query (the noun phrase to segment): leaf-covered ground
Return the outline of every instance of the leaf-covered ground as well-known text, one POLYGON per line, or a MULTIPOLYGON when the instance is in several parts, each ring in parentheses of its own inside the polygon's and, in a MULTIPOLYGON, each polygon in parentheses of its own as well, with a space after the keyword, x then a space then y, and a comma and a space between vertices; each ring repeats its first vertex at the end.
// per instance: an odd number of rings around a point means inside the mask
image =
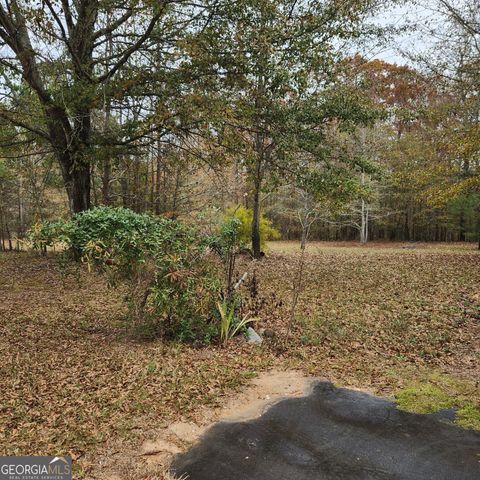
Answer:
MULTIPOLYGON (((463 424, 474 427, 480 396, 478 383, 480 347, 480 256, 473 245, 434 247, 426 244, 410 250, 392 245, 359 246, 313 243, 307 253, 303 292, 297 310, 297 320, 287 349, 281 345, 289 314, 292 284, 299 259, 297 243, 277 242, 262 262, 240 261, 239 274, 247 269, 256 280, 243 286, 249 305, 261 320, 256 326, 270 329, 275 336, 259 348, 235 341, 225 348, 214 345, 202 347, 135 341, 125 333, 122 292, 107 289, 102 279, 86 271, 76 278, 61 279, 54 260, 27 253, 0 253, 0 453, 5 454, 71 454, 76 460, 76 477, 92 476, 102 461, 101 447, 109 442, 136 446, 148 431, 159 429, 174 421, 193 419, 202 407, 221 404, 224 397, 237 390, 259 372, 271 368, 299 368, 312 375, 386 395, 398 394, 410 401, 406 407, 415 410, 413 399, 425 397, 423 389, 435 391, 442 405, 456 406, 471 414, 463 424)), ((426 411, 422 403, 417 411, 426 411)))
MULTIPOLYGON (((311 244, 305 259, 303 290, 297 309, 296 327, 287 355, 291 361, 297 356, 295 364, 315 376, 324 376, 337 382, 371 390, 384 395, 397 395, 401 408, 422 413, 452 406, 460 409, 459 424, 480 429, 480 254, 474 245, 423 245, 407 248, 393 244, 379 244, 367 247, 346 243, 318 243, 311 244), (405 400, 404 390, 420 393, 411 395, 405 400), (421 393, 430 389, 434 394, 427 398, 421 393), (470 412, 467 418, 462 418, 463 412, 470 412), (439 401, 444 396, 448 401, 439 401)), ((257 273, 264 294, 276 308, 270 308, 271 315, 264 315, 272 328, 282 334, 289 314, 293 283, 292 278, 300 260, 298 245, 288 242, 276 242, 257 273)))
MULTIPOLYGON (((373 358, 381 358, 383 367, 387 362, 419 365, 424 364, 456 367, 465 374, 474 373, 478 363, 480 322, 480 252, 459 247, 411 249, 375 247, 371 248, 333 247, 314 244, 307 255, 303 284, 304 288, 297 311, 298 322, 297 337, 307 346, 319 347, 334 354, 356 354, 368 362, 373 358)), ((284 300, 281 308, 276 308, 272 321, 282 330, 289 309, 292 284, 292 279, 300 257, 291 244, 278 242, 273 248, 273 252, 258 270, 264 292, 269 291, 284 300)))

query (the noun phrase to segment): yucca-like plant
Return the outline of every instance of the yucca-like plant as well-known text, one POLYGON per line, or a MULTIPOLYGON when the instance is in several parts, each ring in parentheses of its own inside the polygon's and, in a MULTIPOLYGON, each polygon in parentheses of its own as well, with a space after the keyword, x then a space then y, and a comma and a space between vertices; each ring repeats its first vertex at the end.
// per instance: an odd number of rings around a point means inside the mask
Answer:
POLYGON ((224 302, 217 302, 217 307, 221 318, 220 325, 220 338, 224 345, 240 331, 247 325, 255 320, 254 318, 248 318, 248 314, 243 317, 240 321, 236 322, 235 319, 235 306, 229 306, 225 300, 224 302))

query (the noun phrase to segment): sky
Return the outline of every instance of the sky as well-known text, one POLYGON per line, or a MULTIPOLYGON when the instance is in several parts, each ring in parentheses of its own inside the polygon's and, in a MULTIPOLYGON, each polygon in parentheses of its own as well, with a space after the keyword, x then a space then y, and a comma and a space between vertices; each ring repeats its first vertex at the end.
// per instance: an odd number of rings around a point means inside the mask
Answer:
POLYGON ((384 26, 394 26, 399 28, 414 24, 420 25, 423 29, 412 31, 408 31, 404 33, 396 35, 388 45, 382 47, 374 46, 365 50, 365 56, 370 59, 381 59, 390 63, 405 64, 412 64, 404 53, 420 53, 432 47, 434 43, 433 38, 424 31, 427 22, 432 26, 441 22, 441 16, 432 9, 411 4, 391 8, 374 17, 374 22, 384 26))

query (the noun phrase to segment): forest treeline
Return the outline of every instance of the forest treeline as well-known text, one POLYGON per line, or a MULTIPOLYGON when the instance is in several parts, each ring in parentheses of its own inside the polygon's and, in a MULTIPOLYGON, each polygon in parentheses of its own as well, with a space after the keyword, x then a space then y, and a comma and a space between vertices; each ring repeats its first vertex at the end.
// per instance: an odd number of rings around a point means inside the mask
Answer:
POLYGON ((425 4, 435 12, 430 25, 414 26, 417 35, 431 35, 433 48, 405 59, 405 66, 368 58, 364 48, 386 44, 397 33, 394 27, 377 24, 374 20, 396 2, 374 1, 211 0, 192 2, 181 0, 45 0, 41 2, 1 0, 0 9, 0 248, 13 248, 33 225, 101 205, 117 206, 197 223, 241 206, 250 210, 252 251, 259 257, 261 213, 267 216, 285 239, 441 241, 480 241, 480 7, 476 1, 438 0, 425 4))

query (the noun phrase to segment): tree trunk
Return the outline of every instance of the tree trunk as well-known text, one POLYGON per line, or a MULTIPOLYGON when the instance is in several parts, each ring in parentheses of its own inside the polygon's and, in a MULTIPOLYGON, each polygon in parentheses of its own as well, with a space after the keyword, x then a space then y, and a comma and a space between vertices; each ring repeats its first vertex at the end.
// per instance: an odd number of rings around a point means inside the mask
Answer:
POLYGON ((252 243, 252 247, 253 257, 257 259, 261 258, 261 248, 260 225, 260 189, 261 183, 259 179, 256 178, 254 188, 253 208, 252 229, 252 237, 251 235, 252 243))
POLYGON ((404 233, 404 240, 409 241, 410 241, 410 229, 409 212, 409 208, 408 206, 405 214, 404 233))
POLYGON ((254 188, 253 197, 253 212, 251 234, 253 258, 257 259, 261 258, 260 213, 260 195, 265 164, 268 162, 271 151, 265 147, 265 132, 260 113, 262 112, 265 92, 265 78, 261 77, 258 80, 258 87, 257 96, 255 100, 255 108, 258 114, 255 119, 255 125, 256 131, 254 139, 255 161, 253 176, 253 184, 254 188))
MULTIPOLYGON (((112 170, 112 164, 109 150, 108 152, 104 152, 103 166, 102 177, 102 201, 104 205, 111 205, 112 201, 111 196, 112 170)), ((105 108, 104 125, 104 134, 108 134, 110 127, 111 107, 110 100, 106 100, 104 107, 105 108)))
POLYGON ((477 228, 478 244, 478 248, 480 251, 480 204, 477 209, 477 228))
POLYGON ((153 161, 151 161, 150 148, 148 151, 146 158, 145 172, 144 181, 143 207, 143 212, 148 212, 151 210, 150 185, 150 165, 153 165, 153 161))
POLYGON ((4 216, 4 222, 5 230, 9 247, 9 251, 12 251, 13 249, 12 239, 7 216, 5 214, 4 216))
POLYGON ((151 213, 154 212, 155 198, 155 185, 156 181, 155 168, 155 164, 154 153, 151 148, 150 151, 151 161, 150 184, 149 205, 149 210, 151 213))
POLYGON ((360 234, 360 242, 363 244, 367 243, 366 242, 366 211, 365 202, 363 198, 361 201, 361 213, 360 234))
POLYGON ((172 207, 171 209, 173 217, 176 218, 177 214, 178 199, 181 186, 181 167, 177 167, 176 172, 176 174, 174 190, 172 198, 172 207))
POLYGON ((67 183, 67 192, 70 192, 69 197, 71 213, 77 213, 89 209, 91 205, 90 200, 90 192, 91 188, 90 177, 90 164, 80 163, 75 165, 71 174, 71 181, 69 186, 67 183))
POLYGON ((94 163, 91 167, 91 174, 90 172, 91 178, 91 189, 93 200, 93 204, 92 202, 90 203, 94 206, 92 207, 97 207, 99 204, 97 195, 96 180, 96 170, 95 165, 94 163))
MULTIPOLYGON (((45 136, 51 144, 60 166, 72 214, 90 208, 90 164, 84 157, 85 149, 89 147, 91 128, 91 106, 88 101, 83 102, 82 108, 69 108, 63 102, 59 103, 48 89, 48 82, 42 77, 42 73, 37 64, 36 53, 31 43, 24 13, 13 1, 13 15, 8 15, 0 5, 0 23, 4 30, 3 40, 10 46, 20 63, 23 77, 37 96, 43 110, 48 132, 45 136)), ((80 2, 77 23, 68 26, 70 36, 69 45, 75 60, 73 64, 74 68, 72 90, 76 92, 84 92, 86 83, 93 71, 92 55, 94 44, 93 32, 97 15, 98 2, 80 2)))
POLYGON ((136 155, 133 159, 133 195, 132 208, 135 212, 140 213, 141 209, 140 204, 141 203, 140 198, 140 159, 136 155))
POLYGON ((368 206, 367 206, 365 214, 365 222, 364 239, 364 243, 367 243, 369 239, 369 210, 368 206))
POLYGON ((122 200, 122 206, 125 208, 129 208, 130 206, 129 187, 128 180, 129 164, 124 158, 122 161, 122 172, 119 178, 122 200))
POLYGON ((301 247, 300 245, 301 251, 304 251, 306 247, 306 242, 307 238, 306 237, 306 229, 304 228, 302 228, 301 237, 301 247))
POLYGON ((108 155, 104 159, 103 163, 102 182, 102 200, 104 205, 111 205, 111 193, 110 195, 111 187, 111 161, 108 155))
MULTIPOLYGON (((110 155, 109 151, 104 154, 102 178, 102 194, 103 204, 107 206, 111 204, 111 183, 112 167, 110 155)), ((111 107, 111 103, 110 98, 105 97, 104 106, 105 115, 104 116, 104 134, 109 134, 110 129, 111 107)), ((110 32, 107 36, 107 53, 108 57, 111 57, 113 53, 113 46, 112 35, 110 32)), ((109 71, 110 67, 108 59, 105 63, 105 75, 109 71)), ((111 15, 109 11, 107 14, 106 23, 109 24, 111 20, 111 15)))
POLYGON ((160 153, 160 147, 157 150, 156 168, 155 191, 155 211, 154 209, 156 215, 160 215, 161 211, 161 186, 162 174, 161 176, 162 169, 162 165, 160 153))
POLYGON ((17 235, 19 238, 23 238, 25 233, 24 209, 23 188, 23 181, 22 174, 19 175, 18 192, 18 224, 17 235))
POLYGON ((462 242, 463 242, 467 239, 466 238, 465 217, 463 207, 461 207, 461 209, 459 217, 459 236, 458 240, 462 242))

